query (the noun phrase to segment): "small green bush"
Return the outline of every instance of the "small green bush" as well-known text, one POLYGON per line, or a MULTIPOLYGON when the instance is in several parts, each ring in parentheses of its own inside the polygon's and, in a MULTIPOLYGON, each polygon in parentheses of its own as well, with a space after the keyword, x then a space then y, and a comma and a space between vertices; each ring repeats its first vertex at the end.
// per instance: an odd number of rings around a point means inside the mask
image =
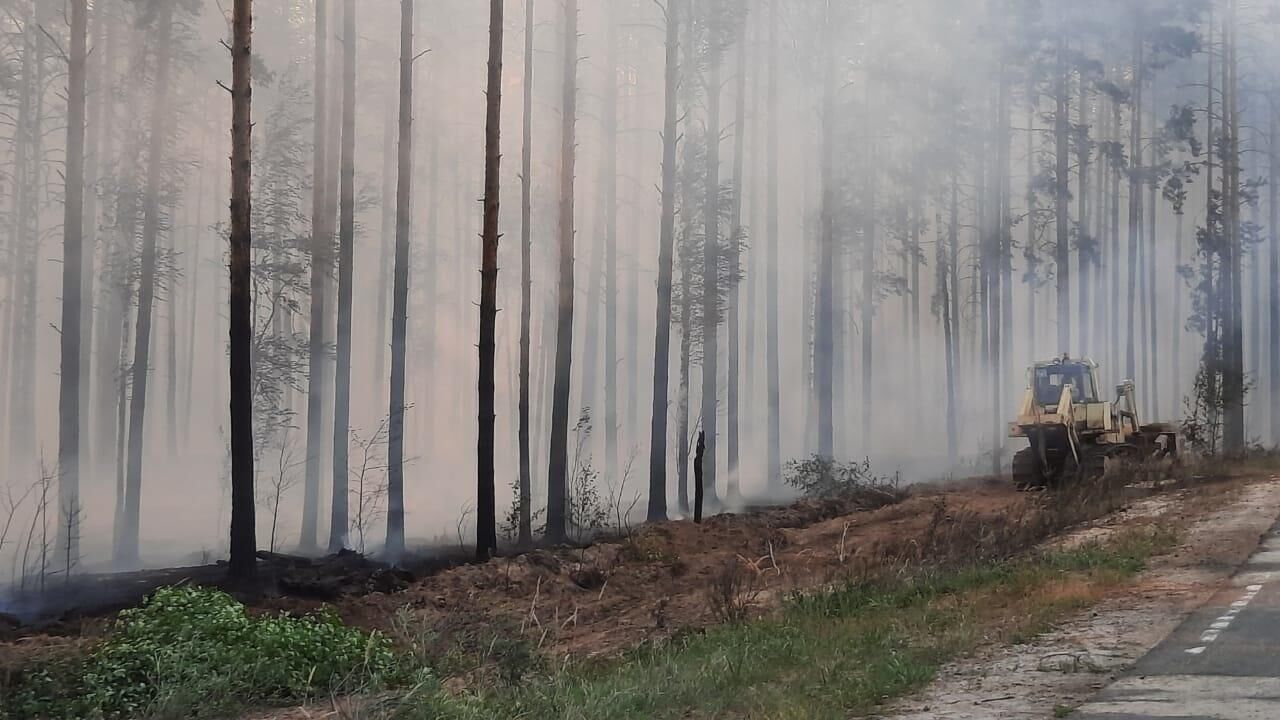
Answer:
POLYGON ((870 459, 847 463, 814 455, 810 459, 788 462, 784 479, 786 483, 800 492, 802 496, 812 499, 835 499, 850 502, 859 509, 870 510, 901 502, 908 496, 908 492, 900 483, 900 477, 879 477, 873 472, 870 459))
POLYGON ((221 591, 190 587, 161 588, 140 608, 123 612, 105 641, 86 657, 28 672, 8 704, 12 718, 58 718, 223 717, 232 709, 251 703, 299 701, 324 693, 377 687, 390 679, 397 663, 390 644, 385 638, 345 626, 331 612, 306 617, 272 616, 250 617, 242 604, 221 591))

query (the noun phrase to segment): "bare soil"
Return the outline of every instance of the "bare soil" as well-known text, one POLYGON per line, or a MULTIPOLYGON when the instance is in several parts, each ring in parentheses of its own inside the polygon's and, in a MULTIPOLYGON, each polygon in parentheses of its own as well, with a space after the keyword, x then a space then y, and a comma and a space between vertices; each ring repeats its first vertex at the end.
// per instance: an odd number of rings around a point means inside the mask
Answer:
MULTIPOLYGON (((439 637, 487 642, 495 635, 522 634, 552 658, 612 656, 646 641, 705 627, 723 620, 713 609, 712 586, 728 564, 736 564, 749 576, 750 614, 764 613, 791 591, 814 588, 846 578, 901 545, 901 538, 918 538, 927 531, 941 500, 949 513, 991 519, 1019 515, 1031 500, 1004 482, 992 481, 947 488, 926 488, 901 503, 876 510, 849 512, 837 503, 803 502, 786 508, 743 515, 718 515, 699 525, 684 521, 643 525, 628 537, 579 549, 539 549, 523 555, 450 569, 415 583, 402 592, 369 594, 346 598, 330 604, 346 622, 367 629, 395 632, 394 622, 428 629, 439 637)), ((300 612, 320 604, 289 597, 266 602, 265 607, 300 612)))

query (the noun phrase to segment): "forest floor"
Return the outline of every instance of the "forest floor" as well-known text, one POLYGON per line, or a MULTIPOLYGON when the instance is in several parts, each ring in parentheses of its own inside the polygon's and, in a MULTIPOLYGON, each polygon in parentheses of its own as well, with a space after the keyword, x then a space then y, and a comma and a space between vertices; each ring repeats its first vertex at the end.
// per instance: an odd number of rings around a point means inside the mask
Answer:
MULTIPOLYGON (((913 584, 896 610, 873 598, 858 622, 902 624, 904 656, 916 657, 910 644, 924 638, 928 652, 886 684, 864 683, 857 698, 831 698, 832 707, 867 709, 908 691, 924 689, 890 709, 906 718, 1038 717, 1078 703, 1111 674, 1156 642, 1255 546, 1261 533, 1280 513, 1280 484, 1270 461, 1255 461, 1205 475, 1183 472, 1172 482, 1130 477, 1101 494, 1018 493, 1004 480, 990 478, 915 488, 902 501, 864 511, 847 501, 802 501, 784 508, 708 518, 701 526, 686 521, 646 524, 589 547, 541 549, 480 564, 430 568, 416 576, 385 576, 378 567, 354 581, 326 579, 321 568, 283 568, 320 582, 294 584, 302 592, 261 595, 250 604, 258 610, 302 614, 327 606, 356 628, 379 631, 433 667, 450 695, 484 694, 528 677, 578 673, 581 689, 611 674, 626 674, 638 648, 655 648, 667 666, 702 662, 689 654, 691 638, 719 639, 782 622, 792 631, 797 597, 837 597, 844 588, 913 584), (1011 567, 1004 561, 1034 550, 1050 559, 1011 567), (953 574, 910 581, 929 566, 953 574)), ((103 632, 108 618, 68 621, 41 631, 0 629, 0 669, 29 664, 33 657, 79 652, 103 632)), ((369 716, 341 700, 253 714, 254 720, 369 716)), ((750 677, 724 683, 729 717, 776 717, 761 710, 786 698, 756 699, 754 711, 733 712, 750 677)), ((687 717, 687 713, 651 706, 636 717, 687 717)), ((870 637, 866 627, 846 630, 854 642, 870 637)), ((827 717, 815 707, 795 717, 827 717)), ((809 629, 824 634, 822 622, 809 629)))

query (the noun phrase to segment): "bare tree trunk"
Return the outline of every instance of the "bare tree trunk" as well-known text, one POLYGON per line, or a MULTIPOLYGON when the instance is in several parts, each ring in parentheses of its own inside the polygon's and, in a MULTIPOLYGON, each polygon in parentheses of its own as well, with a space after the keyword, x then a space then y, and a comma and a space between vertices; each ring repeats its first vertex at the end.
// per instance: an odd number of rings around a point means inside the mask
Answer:
POLYGON ((85 150, 83 213, 83 242, 81 280, 81 331, 79 343, 80 362, 79 399, 79 441, 81 462, 92 462, 95 457, 91 424, 92 410, 93 356, 95 333, 94 315, 95 311, 97 226, 98 216, 97 189, 102 150, 109 141, 109 136, 103 130, 111 125, 106 118, 110 111, 108 93, 103 90, 110 79, 108 75, 112 55, 108 19, 104 8, 95 6, 92 10, 92 29, 93 41, 106 58, 96 63, 97 68, 88 66, 86 49, 86 98, 94 98, 93 106, 86 108, 86 127, 88 131, 85 150))
POLYGON ((353 274, 355 231, 355 99, 357 38, 354 0, 345 0, 343 27, 343 86, 340 173, 340 213, 335 380, 333 442, 333 480, 331 504, 331 522, 328 548, 330 553, 335 553, 347 546, 348 524, 348 473, 350 422, 350 395, 353 274))
MULTIPOLYGON (((662 205, 655 327, 654 373, 651 413, 650 476, 648 511, 649 522, 667 520, 667 478, 666 473, 667 451, 667 420, 669 383, 675 231, 675 208, 677 133, 677 93, 679 82, 679 14, 683 4, 682 0, 669 0, 666 17, 663 148, 661 201, 662 205)), ((680 502, 683 507, 685 494, 682 482, 680 502)))
POLYGON ((391 563, 399 562, 404 550, 404 429, 408 298, 410 270, 410 254, 409 239, 411 217, 413 93, 413 24, 414 0, 401 0, 399 100, 397 163, 396 230, 392 316, 391 365, 388 446, 388 503, 385 554, 391 563))
MULTIPOLYGON (((817 272, 818 276, 815 315, 815 375, 818 410, 818 455, 825 460, 834 460, 833 394, 834 386, 834 319, 835 211, 834 145, 836 133, 834 19, 831 3, 827 2, 825 7, 822 73, 821 130, 821 223, 817 272)), ((915 292, 919 291, 917 272, 915 292)))
POLYGON ((744 168, 746 139, 746 22, 741 25, 736 41, 737 45, 733 166, 733 195, 730 238, 730 282, 727 321, 727 439, 727 500, 732 507, 742 504, 738 472, 740 455, 739 399, 740 387, 740 282, 741 258, 740 245, 744 230, 742 225, 744 168))
POLYGON ((59 446, 59 476, 58 533, 60 553, 65 552, 67 558, 78 558, 80 505, 79 496, 81 381, 82 260, 83 256, 86 73, 88 0, 71 0, 71 29, 67 98, 67 142, 66 146, 62 298, 60 341, 59 446))
POLYGON ((1144 49, 1142 38, 1142 13, 1140 7, 1135 14, 1134 45, 1134 76, 1131 105, 1129 190, 1129 214, 1128 275, 1125 368, 1125 378, 1132 379, 1136 377, 1136 340, 1135 313, 1138 300, 1136 296, 1142 216, 1142 193, 1140 171, 1143 161, 1142 142, 1142 104, 1144 49))
MULTIPOLYGON (((721 127, 720 123, 722 54, 716 52, 710 60, 705 79, 706 101, 706 157, 703 217, 704 225, 702 279, 702 374, 701 421, 706 437, 706 456, 703 463, 703 490, 710 506, 718 505, 716 468, 718 443, 718 367, 719 353, 718 332, 720 321, 720 254, 722 250, 719 219, 721 127)), ((709 22, 718 19, 713 16, 709 22)))
MULTIPOLYGON (((779 16, 777 3, 770 3, 767 94, 768 118, 766 133, 766 356, 768 432, 767 469, 769 491, 777 492, 782 489, 780 410, 779 326, 778 302, 779 290, 778 275, 779 193, 778 180, 779 162, 778 151, 779 129, 778 77, 779 53, 779 16)), ((864 336, 869 336, 870 326, 863 325, 864 336)), ((869 403, 869 397, 864 394, 863 403, 869 403)))
MULTIPOLYGON (((1121 345, 1121 304, 1120 300, 1121 274, 1120 197, 1121 178, 1119 169, 1112 169, 1111 174, 1110 231, 1111 241, 1110 310, 1109 314, 1110 328, 1109 354, 1115 367, 1120 368, 1122 364, 1121 345)), ((1120 103, 1112 101, 1112 121, 1113 141, 1119 144, 1121 140, 1122 119, 1120 103)))
POLYGON ((163 172, 163 154, 167 129, 169 84, 172 48, 172 5, 162 4, 157 21, 158 45, 156 64, 157 71, 150 129, 147 185, 144 200, 144 219, 135 343, 132 370, 132 394, 130 404, 127 471, 123 539, 116 565, 123 568, 136 567, 139 563, 139 531, 143 452, 155 283, 157 237, 160 227, 160 195, 163 172))
POLYGON ((1230 282, 1229 293, 1224 297, 1229 304, 1226 345, 1226 356, 1228 371, 1226 414, 1224 426, 1224 449, 1230 452, 1243 451, 1246 441, 1244 416, 1246 388, 1244 371, 1243 331, 1242 258, 1243 253, 1240 217, 1241 200, 1240 187, 1239 95, 1237 31, 1237 14, 1238 0, 1227 0, 1228 15, 1224 23, 1224 55, 1227 80, 1224 84, 1224 114, 1227 137, 1227 163, 1224 169, 1225 183, 1228 189, 1225 193, 1228 230, 1226 243, 1228 263, 1225 269, 1230 282))
POLYGON ((325 185, 328 177, 328 114, 326 53, 328 26, 325 0, 315 0, 314 132, 313 137, 312 220, 307 426, 303 513, 301 525, 300 550, 313 553, 318 547, 321 457, 323 450, 324 382, 326 359, 327 290, 332 261, 332 235, 327 218, 325 185))
POLYGON ((518 414, 519 514, 518 543, 523 548, 532 543, 531 514, 532 491, 531 484, 530 429, 530 373, 532 262, 531 239, 532 174, 532 119, 534 55, 533 37, 535 12, 535 0, 525 0, 525 31, 522 123, 521 202, 521 309, 520 313, 518 414))
POLYGON ((29 8, 21 26, 21 64, 19 98, 14 141, 13 247, 14 251, 11 294, 9 405, 9 426, 8 469, 29 474, 34 455, 36 420, 34 394, 35 310, 38 285, 39 213, 35 211, 39 204, 41 154, 42 78, 41 37, 36 29, 37 21, 29 8))
POLYGON ((252 336, 251 300, 251 174, 252 170, 251 71, 252 0, 235 0, 233 11, 232 82, 232 169, 230 259, 230 310, 232 502, 230 541, 230 573, 241 579, 252 577, 256 571, 253 417, 252 412, 252 369, 250 359, 252 336))
POLYGON ((617 393, 618 377, 618 303, 619 299, 617 197, 618 82, 616 68, 616 30, 618 21, 614 16, 616 3, 607 3, 607 12, 605 93, 603 99, 603 131, 604 137, 602 183, 601 192, 603 196, 605 261, 604 279, 605 383, 604 433, 605 437, 605 475, 612 482, 618 482, 618 449, 619 419, 617 393))
POLYGON ((1055 192, 1056 240, 1055 252, 1057 291, 1057 343, 1059 352, 1068 352, 1071 348, 1070 260, 1069 229, 1070 220, 1068 207, 1069 197, 1069 132, 1066 45, 1065 35, 1059 34, 1056 55, 1054 133, 1056 147, 1055 192))
POLYGON ((389 328, 388 310, 389 287, 392 283, 391 277, 394 252, 395 194, 395 182, 396 160, 394 145, 396 138, 396 117, 394 103, 389 103, 384 127, 383 144, 383 173, 380 200, 381 215, 379 229, 381 247, 378 256, 378 296, 376 312, 375 351, 373 370, 374 387, 383 390, 383 373, 386 368, 387 333, 389 328))
MULTIPOLYGON (((942 300, 947 405, 946 424, 949 469, 955 467, 958 459, 958 446, 956 392, 956 357, 954 333, 953 296, 956 290, 954 285, 948 285, 952 268, 955 244, 958 240, 958 224, 959 216, 957 180, 953 170, 951 181, 950 218, 947 234, 947 245, 950 256, 940 247, 937 254, 938 282, 942 300)), ((941 216, 939 212, 938 224, 941 225, 941 216)))
POLYGON ((1089 237, 1089 187, 1088 183, 1091 151, 1089 143, 1089 130, 1085 113, 1087 101, 1086 83, 1082 78, 1080 82, 1077 112, 1077 173, 1078 177, 1077 202, 1077 263, 1078 311, 1077 354, 1082 355, 1091 350, 1089 316, 1092 291, 1090 281, 1096 265, 1096 238, 1089 237))
MULTIPOLYGON (((876 284, 875 275, 876 200, 877 184, 875 141, 869 140, 867 144, 867 159, 868 175, 866 179, 865 208, 863 215, 862 267, 861 288, 862 295, 860 313, 862 391, 860 402, 862 409, 861 425, 863 448, 869 448, 871 441, 874 395, 874 328, 876 284)), ((775 242, 770 255, 770 272, 776 286, 776 271, 777 255, 775 242)), ((868 88, 865 99, 866 118, 870 121, 873 115, 871 92, 868 88)), ((776 100, 776 80, 771 67, 771 96, 776 100)), ((776 157, 776 123, 771 131, 774 142, 770 157, 776 157)), ((770 173, 771 183, 776 171, 776 161, 770 173)), ((771 107, 776 108, 776 103, 771 101, 771 107)), ((776 321, 776 307, 773 312, 776 321)))
MULTIPOLYGON (((1269 180, 1268 184, 1269 238, 1267 295, 1268 299, 1268 373, 1270 438, 1273 445, 1280 442, 1280 186, 1280 111, 1275 102, 1280 99, 1280 92, 1273 90, 1267 111, 1269 124, 1268 165, 1269 180)), ((1175 368, 1175 381, 1179 377, 1175 368)))
POLYGON ((569 403, 573 340, 574 283, 574 179, 576 151, 578 29, 578 0, 566 0, 564 12, 564 53, 559 214, 559 280, 556 349, 548 474, 547 539, 554 543, 563 542, 567 535, 567 515, 569 403))
POLYGON ((1147 261, 1145 267, 1147 296, 1143 303, 1148 316, 1147 325, 1149 332, 1144 341, 1149 369, 1144 395, 1150 399, 1147 403, 1150 418, 1155 419, 1160 417, 1159 397, 1161 393, 1159 377, 1159 323, 1157 315, 1158 299, 1156 269, 1158 258, 1157 237, 1158 195, 1156 182, 1148 185, 1147 232, 1147 261))
POLYGON ((477 514, 477 557, 483 561, 497 551, 496 510, 494 470, 495 414, 495 358, 499 235, 500 147, 503 33, 503 0, 491 0, 487 91, 486 100, 484 211, 483 215, 479 358, 479 400, 477 514))

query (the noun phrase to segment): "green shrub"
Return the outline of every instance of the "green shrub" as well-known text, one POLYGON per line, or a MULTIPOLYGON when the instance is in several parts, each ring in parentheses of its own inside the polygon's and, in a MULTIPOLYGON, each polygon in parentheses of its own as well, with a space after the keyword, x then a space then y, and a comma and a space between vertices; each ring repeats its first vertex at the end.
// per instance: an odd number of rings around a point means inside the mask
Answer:
POLYGON ((224 592, 190 587, 175 587, 158 590, 142 607, 123 612, 105 641, 86 657, 28 672, 8 702, 12 718, 62 718, 223 717, 232 709, 248 703, 299 701, 328 692, 375 687, 389 679, 395 668, 395 657, 387 639, 347 627, 331 612, 305 617, 273 616, 249 617, 242 605, 224 592))

